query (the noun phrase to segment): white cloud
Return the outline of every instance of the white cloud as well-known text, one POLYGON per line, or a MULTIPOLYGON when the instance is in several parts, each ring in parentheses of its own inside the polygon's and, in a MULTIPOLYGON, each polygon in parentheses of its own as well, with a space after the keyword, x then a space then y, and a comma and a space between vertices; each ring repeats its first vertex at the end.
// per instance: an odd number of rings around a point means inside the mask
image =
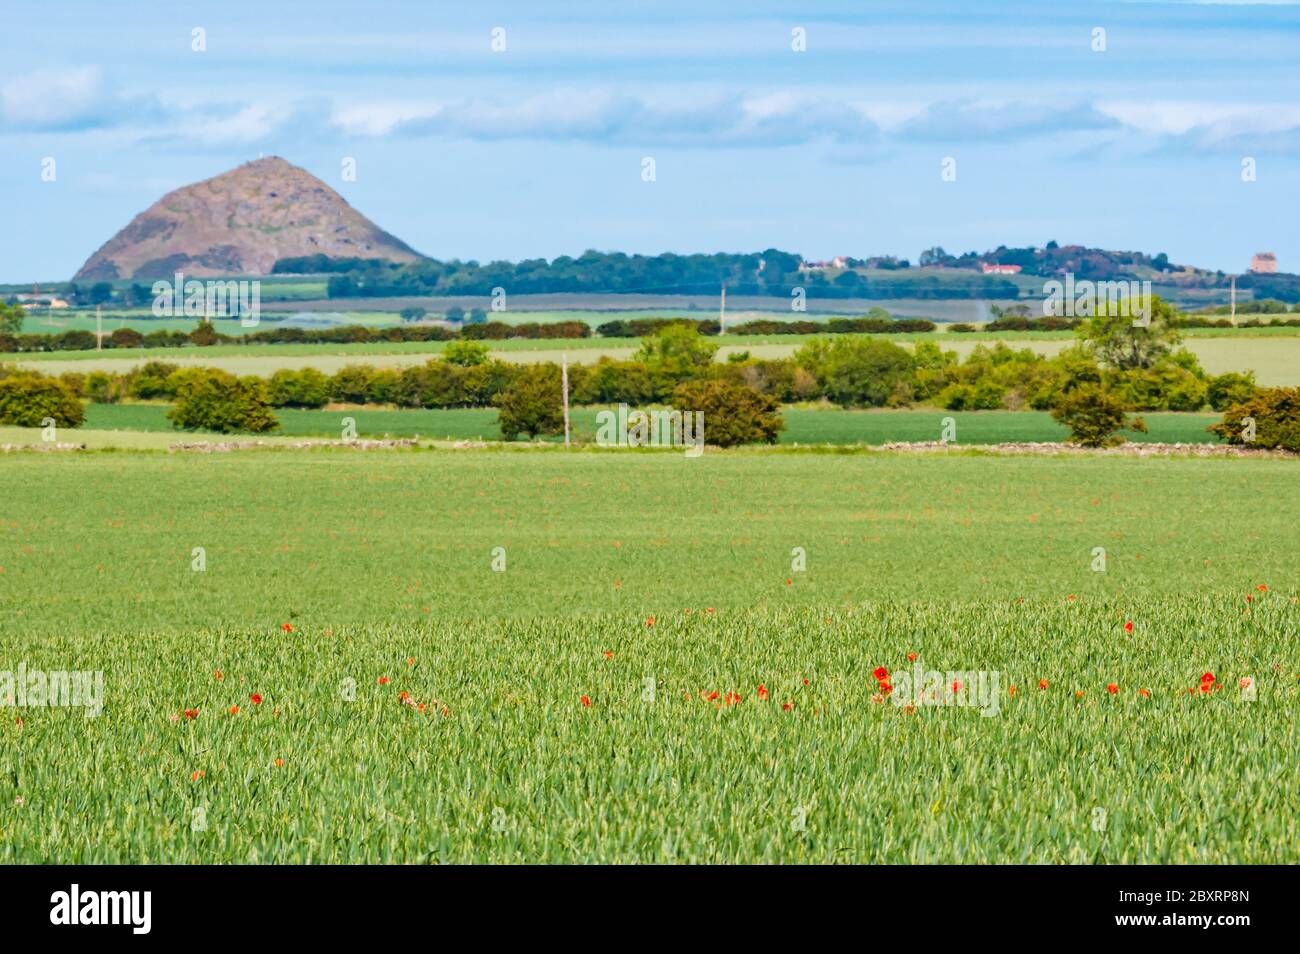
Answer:
POLYGON ((6 124, 19 127, 52 129, 86 127, 99 124, 106 98, 100 69, 94 65, 68 69, 39 70, 12 79, 0 89, 0 112, 6 124))

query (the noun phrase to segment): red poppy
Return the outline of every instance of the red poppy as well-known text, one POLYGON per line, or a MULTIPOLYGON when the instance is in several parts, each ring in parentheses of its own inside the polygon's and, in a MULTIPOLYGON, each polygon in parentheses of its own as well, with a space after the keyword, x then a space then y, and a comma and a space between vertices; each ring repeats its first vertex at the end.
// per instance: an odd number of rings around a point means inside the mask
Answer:
POLYGON ((809 681, 806 677, 804 680, 803 678, 803 685, 807 686, 808 684, 809 686, 809 681))
POLYGON ((715 690, 710 693, 706 696, 707 701, 714 701, 718 699, 720 694, 715 690))
POLYGON ((580 698, 581 704, 585 707, 590 707, 591 703, 590 698, 586 695, 582 695, 580 698))
POLYGON ((238 714, 240 710, 238 705, 231 705, 228 712, 232 715, 238 714))
POLYGON ((1266 584, 1261 584, 1256 587, 1257 591, 1262 592, 1266 592, 1268 588, 1266 584))
POLYGON ((192 709, 186 709, 184 712, 185 717, 188 719, 196 719, 199 714, 199 710, 196 708, 192 709))
POLYGON ((1119 693, 1119 688, 1117 684, 1113 683, 1109 683, 1107 686, 1107 692, 1113 695, 1119 693))
POLYGON ((1015 696, 1017 689, 1016 685, 1011 685, 1008 690, 1010 696, 1015 696))
POLYGON ((769 692, 762 683, 757 687, 756 694, 761 701, 767 701, 769 697, 769 692))
POLYGON ((409 697, 409 693, 405 690, 399 691, 399 701, 406 701, 409 697))
POLYGON ((608 659, 612 659, 614 655, 612 651, 604 651, 604 656, 608 659))
POLYGON ((196 781, 204 777, 205 774, 203 770, 198 770, 193 772, 191 778, 192 781, 196 781))
POLYGON ((1134 627, 1132 621, 1127 621, 1124 626, 1125 631, 1131 633, 1134 627))
POLYGON ((782 704, 783 711, 790 711, 792 708, 792 703, 786 702, 782 704))
POLYGON ((225 678, 220 670, 214 670, 214 676, 215 680, 221 681, 225 678))
POLYGON ((283 758, 276 758, 274 763, 277 767, 281 767, 285 764, 283 758))
POLYGON ((887 679, 889 674, 887 668, 883 667, 877 667, 873 672, 874 677, 879 683, 887 679))
POLYGON ((951 688, 954 693, 960 692, 962 688, 962 683, 958 680, 954 680, 952 684, 951 688))
POLYGON ((1210 684, 1216 681, 1215 675, 1211 672, 1206 671, 1202 676, 1200 680, 1201 684, 1210 684))
POLYGON ((787 578, 786 583, 786 585, 792 585, 793 581, 791 578, 787 578))
POLYGON ((649 616, 645 621, 645 627, 653 627, 656 621, 654 616, 649 616))
POLYGON ((292 632, 293 628, 291 624, 286 622, 287 623, 283 623, 281 627, 284 632, 292 632))
POLYGON ((1201 693, 1208 693, 1212 691, 1216 688, 1217 684, 1215 683, 1203 683, 1199 686, 1201 693))
POLYGON ((377 684, 384 685, 388 684, 390 681, 389 677, 383 676, 377 678, 377 684))
POLYGON ((906 654, 908 661, 915 661, 917 658, 917 654, 914 652, 906 654))
POLYGON ((261 695, 255 693, 250 695, 250 701, 256 705, 260 705, 262 701, 261 695))
POLYGON ((880 691, 885 695, 892 693, 893 688, 892 684, 886 681, 881 681, 878 685, 880 691))
POLYGON ((1044 690, 1048 688, 1049 684, 1048 680, 1044 679, 1040 679, 1038 683, 1038 687, 1040 690, 1044 690))

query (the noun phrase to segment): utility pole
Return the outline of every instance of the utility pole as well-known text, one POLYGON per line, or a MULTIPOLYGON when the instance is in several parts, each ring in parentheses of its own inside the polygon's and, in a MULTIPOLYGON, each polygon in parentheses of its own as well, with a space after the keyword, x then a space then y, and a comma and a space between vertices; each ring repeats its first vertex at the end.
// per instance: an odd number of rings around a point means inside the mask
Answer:
POLYGON ((103 338, 101 305, 97 303, 96 310, 96 351, 102 351, 102 338, 103 338))
POLYGON ((562 353, 562 379, 563 401, 564 425, 565 444, 566 448, 570 447, 570 422, 569 399, 569 389, 567 365, 567 353, 562 353))
POLYGON ((1236 305, 1236 277, 1234 274, 1231 278, 1231 324, 1235 327, 1236 305))
POLYGON ((726 287, 723 283, 721 287, 720 310, 719 320, 720 326, 719 334, 725 333, 726 303, 726 287))

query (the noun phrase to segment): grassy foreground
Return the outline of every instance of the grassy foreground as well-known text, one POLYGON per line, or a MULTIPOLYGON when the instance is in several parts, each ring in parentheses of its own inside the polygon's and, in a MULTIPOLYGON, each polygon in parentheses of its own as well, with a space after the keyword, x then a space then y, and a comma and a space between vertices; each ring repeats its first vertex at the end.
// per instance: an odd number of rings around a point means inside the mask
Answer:
POLYGON ((676 455, 481 450, 371 453, 277 451, 237 455, 17 455, 0 460, 17 505, 0 522, 0 668, 103 670, 104 713, 28 707, 0 721, 0 860, 13 861, 770 861, 1291 862, 1300 848, 1300 785, 1293 770, 1300 712, 1296 642, 1300 476, 1292 461, 862 456, 744 452, 687 460, 676 455), (874 669, 910 670, 909 652, 934 670, 999 672, 998 711, 878 702, 874 669), (1188 695, 1208 671, 1221 688, 1188 695), (1250 676, 1258 698, 1246 702, 1237 683, 1250 676), (1106 548, 1106 570, 1091 571, 1096 546, 1106 548), (792 548, 806 550, 806 570, 792 569, 792 548), (506 569, 493 570, 494 547, 505 548, 506 569))

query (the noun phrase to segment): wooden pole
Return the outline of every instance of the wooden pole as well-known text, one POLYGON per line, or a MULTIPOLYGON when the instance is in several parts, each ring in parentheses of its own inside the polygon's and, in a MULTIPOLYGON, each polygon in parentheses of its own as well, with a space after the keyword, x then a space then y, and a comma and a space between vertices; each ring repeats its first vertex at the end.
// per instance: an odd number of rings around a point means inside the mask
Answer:
POLYGON ((1234 274, 1231 278, 1231 324, 1235 326, 1236 306, 1236 277, 1234 274))
POLYGON ((570 422, 569 399, 569 389, 567 365, 567 353, 562 353, 562 379, 563 401, 565 444, 566 448, 570 447, 570 422))
POLYGON ((97 304, 96 309, 96 342, 96 351, 102 351, 102 337, 103 339, 101 305, 97 304))

